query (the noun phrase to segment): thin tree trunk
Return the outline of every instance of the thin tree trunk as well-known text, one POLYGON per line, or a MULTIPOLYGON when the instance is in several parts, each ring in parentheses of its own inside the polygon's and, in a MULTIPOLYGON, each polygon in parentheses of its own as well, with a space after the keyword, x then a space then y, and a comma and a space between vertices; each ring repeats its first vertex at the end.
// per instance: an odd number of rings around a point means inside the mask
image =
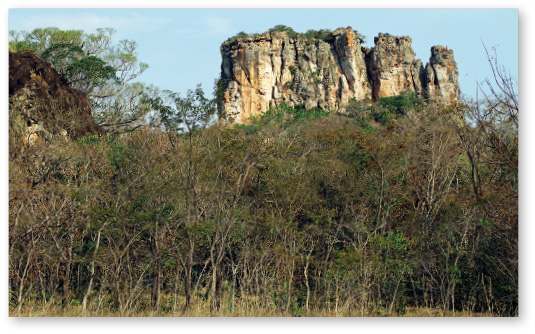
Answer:
POLYGON ((27 256, 26 262, 20 282, 18 296, 18 316, 20 316, 21 309, 22 305, 22 299, 24 283, 27 275, 29 266, 34 250, 33 246, 32 248, 27 256))
POLYGON ((211 255, 212 271, 211 293, 210 304, 210 313, 214 312, 217 307, 216 295, 217 277, 217 267, 213 258, 213 255, 211 255))
POLYGON ((309 260, 312 252, 314 248, 314 246, 312 246, 306 258, 306 264, 304 270, 305 282, 307 290, 306 301, 306 310, 309 311, 309 307, 310 291, 309 281, 308 274, 309 260))
POLYGON ((287 286, 287 300, 286 311, 288 312, 290 307, 291 301, 291 297, 292 283, 294 275, 294 264, 292 259, 291 271, 290 269, 290 275, 287 286))
POLYGON ((193 260, 194 246, 195 246, 193 238, 190 238, 189 241, 190 242, 190 246, 186 263, 185 274, 185 297, 186 299, 185 310, 188 310, 191 306, 191 282, 192 270, 193 260))
POLYGON ((393 307, 395 303, 397 294, 398 292, 399 286, 401 281, 401 277, 400 277, 397 282, 396 288, 393 295, 391 303, 390 302, 389 312, 390 316, 392 313, 393 307))
POLYGON ((223 251, 219 249, 216 255, 215 249, 217 245, 213 245, 210 256, 212 267, 212 275, 211 292, 211 296, 210 311, 211 313, 217 310, 219 310, 220 306, 221 284, 221 277, 222 275, 220 266, 221 258, 218 254, 223 251))
POLYGON ((62 281, 62 308, 66 309, 69 305, 69 297, 70 277, 72 257, 72 249, 70 245, 68 247, 66 259, 62 266, 64 269, 64 273, 62 281))
POLYGON ((160 297, 160 287, 161 275, 159 265, 157 265, 157 267, 153 273, 152 284, 152 291, 151 295, 152 303, 152 310, 156 312, 157 310, 158 312, 160 297))
POLYGON ((97 240, 95 245, 95 249, 93 255, 93 260, 92 258, 90 270, 91 275, 87 290, 84 296, 82 304, 82 314, 84 314, 86 310, 88 298, 91 292, 95 274, 95 261, 97 253, 99 248, 100 242, 101 233, 101 229, 100 229, 97 234, 97 240))
POLYGON ((153 236, 152 241, 152 250, 154 258, 155 263, 155 267, 153 269, 152 277, 152 281, 151 302, 152 310, 156 312, 159 308, 160 295, 161 281, 161 270, 160 261, 159 257, 160 255, 159 232, 158 223, 156 220, 155 224, 153 236))

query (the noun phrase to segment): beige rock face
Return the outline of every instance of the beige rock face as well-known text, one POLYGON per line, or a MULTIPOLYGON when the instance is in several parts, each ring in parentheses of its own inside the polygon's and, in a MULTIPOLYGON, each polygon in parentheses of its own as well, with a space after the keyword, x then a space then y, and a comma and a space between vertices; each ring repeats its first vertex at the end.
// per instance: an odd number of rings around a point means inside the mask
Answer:
POLYGON ((411 46, 412 40, 408 37, 386 36, 382 34, 375 38, 375 47, 371 49, 360 46, 359 36, 350 27, 336 29, 328 41, 309 39, 301 36, 294 40, 288 37, 286 32, 275 32, 227 41, 221 45, 222 62, 221 83, 222 93, 219 105, 220 118, 231 123, 247 123, 250 118, 265 112, 272 106, 277 106, 283 103, 290 106, 303 105, 308 109, 315 107, 330 110, 342 108, 352 99, 364 100, 396 95, 407 89, 417 92, 420 96, 444 101, 455 100, 459 95, 457 79, 457 71, 452 51, 442 47, 433 47, 430 62, 424 69, 421 61, 415 59, 415 54, 411 46))
POLYGON ((34 124, 28 127, 27 127, 25 135, 23 138, 23 143, 27 146, 33 146, 39 143, 42 139, 39 135, 38 133, 42 131, 43 131, 42 126, 43 125, 38 124, 34 124))
POLYGON ((425 80, 425 92, 424 96, 427 98, 445 103, 452 102, 459 102, 460 90, 458 82, 458 70, 453 55, 453 51, 441 46, 433 46, 431 49, 431 55, 430 62, 426 65, 425 72, 426 79, 425 80))
POLYGON ((382 97, 395 96, 408 89, 416 92, 421 95, 421 86, 420 73, 422 69, 421 61, 415 59, 415 54, 411 47, 412 39, 407 36, 398 37, 396 36, 386 36, 382 33, 374 39, 375 47, 371 55, 370 68, 371 78, 373 89, 373 98, 376 100, 382 97))

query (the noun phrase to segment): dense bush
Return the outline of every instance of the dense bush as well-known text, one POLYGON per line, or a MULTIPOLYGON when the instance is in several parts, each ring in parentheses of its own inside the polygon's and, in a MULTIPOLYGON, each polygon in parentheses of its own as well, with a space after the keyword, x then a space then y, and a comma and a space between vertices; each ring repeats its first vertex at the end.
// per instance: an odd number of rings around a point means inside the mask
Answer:
POLYGON ((285 26, 286 25, 277 25, 272 28, 268 29, 267 33, 268 32, 276 32, 274 31, 282 32, 286 32, 289 38, 295 39, 298 37, 298 33, 293 30, 293 28, 285 26))
POLYGON ((262 114, 256 118, 261 124, 267 124, 273 121, 278 122, 286 126, 290 125, 296 122, 306 122, 317 117, 326 116, 332 113, 334 111, 327 111, 317 107, 315 107, 307 110, 304 104, 298 104, 293 107, 289 106, 282 102, 281 105, 276 107, 272 107, 267 111, 262 114))
POLYGON ((59 303, 89 315, 136 314, 150 310, 179 313, 206 310, 203 314, 254 315, 365 315, 408 314, 417 307, 440 309, 444 312, 489 312, 494 315, 518 315, 517 211, 516 170, 495 162, 515 154, 516 137, 506 146, 480 145, 476 149, 481 160, 474 167, 467 155, 467 138, 482 135, 476 127, 457 125, 447 111, 426 107, 412 118, 400 117, 391 125, 374 124, 373 117, 363 118, 283 105, 273 108, 249 124, 226 127, 197 127, 191 132, 157 129, 101 138, 89 135, 74 142, 56 138, 32 148, 10 139, 9 242, 10 310, 23 313, 33 304, 48 308, 59 303))
POLYGON ((413 91, 409 91, 407 90, 396 96, 384 97, 379 98, 379 105, 386 109, 391 113, 394 113, 400 115, 404 115, 407 111, 412 110, 416 110, 421 109, 420 107, 424 105, 425 101, 421 98, 413 91))

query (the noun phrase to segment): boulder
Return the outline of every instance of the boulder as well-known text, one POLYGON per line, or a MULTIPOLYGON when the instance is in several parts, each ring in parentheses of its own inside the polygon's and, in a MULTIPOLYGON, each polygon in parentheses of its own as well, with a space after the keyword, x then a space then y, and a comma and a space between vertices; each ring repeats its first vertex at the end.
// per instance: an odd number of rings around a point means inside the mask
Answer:
POLYGON ((51 64, 38 57, 31 51, 9 52, 9 95, 11 107, 16 108, 22 113, 22 117, 27 122, 29 143, 37 142, 39 137, 43 139, 58 134, 66 135, 72 138, 77 138, 89 133, 98 134, 104 134, 104 130, 94 122, 91 112, 91 102, 84 93, 69 86, 63 77, 55 70, 51 64))

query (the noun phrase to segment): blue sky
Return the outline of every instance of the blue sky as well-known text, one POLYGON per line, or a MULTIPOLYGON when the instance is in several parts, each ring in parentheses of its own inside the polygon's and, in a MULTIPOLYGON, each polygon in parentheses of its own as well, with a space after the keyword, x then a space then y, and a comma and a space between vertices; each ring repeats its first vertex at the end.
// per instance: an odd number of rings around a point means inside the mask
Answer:
POLYGON ((251 33, 264 31, 278 24, 284 24, 299 32, 304 32, 309 29, 335 28, 351 26, 367 37, 367 46, 373 46, 373 39, 380 31, 394 35, 410 35, 416 55, 425 63, 429 60, 431 45, 443 45, 453 49, 459 70, 459 80, 462 93, 474 97, 477 83, 492 75, 482 43, 489 47, 496 46, 499 59, 513 77, 518 78, 518 10, 514 9, 9 9, 9 29, 21 31, 54 26, 63 29, 80 29, 90 33, 101 27, 112 27, 116 29, 115 42, 125 38, 137 41, 139 45, 138 56, 140 60, 149 64, 149 69, 139 77, 139 81, 183 93, 201 83, 205 91, 212 92, 214 80, 219 76, 221 60, 219 48, 224 40, 240 31, 251 33))

